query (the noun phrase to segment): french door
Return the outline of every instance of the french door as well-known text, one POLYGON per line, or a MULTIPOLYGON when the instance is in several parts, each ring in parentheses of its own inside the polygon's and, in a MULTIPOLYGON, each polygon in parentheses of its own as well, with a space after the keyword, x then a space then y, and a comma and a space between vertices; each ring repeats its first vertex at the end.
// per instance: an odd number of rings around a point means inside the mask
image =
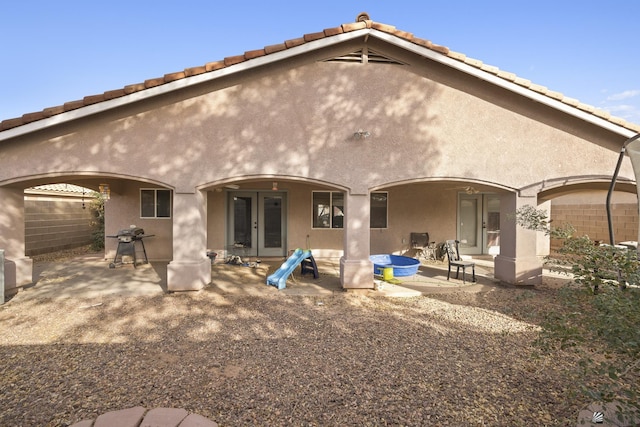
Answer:
POLYGON ((228 205, 227 247, 230 252, 238 255, 251 257, 262 256, 284 256, 286 252, 286 194, 282 192, 248 192, 229 192, 228 205))
POLYGON ((493 194, 460 194, 458 202, 458 214, 457 235, 460 242, 460 252, 464 254, 489 254, 496 255, 499 253, 500 237, 500 199, 499 195, 493 194))

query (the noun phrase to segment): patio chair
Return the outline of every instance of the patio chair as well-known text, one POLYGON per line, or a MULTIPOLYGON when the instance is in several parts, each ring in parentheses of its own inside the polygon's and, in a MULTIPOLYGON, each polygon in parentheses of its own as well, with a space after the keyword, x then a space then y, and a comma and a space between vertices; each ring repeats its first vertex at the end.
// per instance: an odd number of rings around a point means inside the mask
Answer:
POLYGON ((428 260, 436 260, 436 249, 435 242, 429 242, 429 233, 422 233, 412 232, 410 234, 411 248, 416 250, 416 258, 421 256, 428 260))
POLYGON ((468 261, 462 260, 460 256, 458 247, 459 241, 455 240, 447 240, 445 243, 445 249, 447 254, 448 262, 448 272, 447 279, 449 281, 452 267, 456 267, 456 279, 458 279, 460 267, 463 269, 463 283, 466 283, 466 268, 471 267, 472 271, 472 282, 476 282, 475 271, 475 263, 472 261, 468 261))

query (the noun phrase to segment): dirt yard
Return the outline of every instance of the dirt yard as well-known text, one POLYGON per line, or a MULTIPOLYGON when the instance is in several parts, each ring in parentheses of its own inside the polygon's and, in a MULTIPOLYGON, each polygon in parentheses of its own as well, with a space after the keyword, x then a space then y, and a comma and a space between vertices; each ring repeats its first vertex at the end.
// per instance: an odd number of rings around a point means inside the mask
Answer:
POLYGON ((532 342, 544 313, 556 307, 555 286, 521 289, 494 286, 483 292, 454 291, 412 298, 391 298, 349 293, 309 296, 276 294, 255 296, 223 295, 211 288, 199 292, 128 297, 106 296, 93 299, 31 300, 25 290, 0 307, 0 360, 0 426, 65 426, 110 411, 136 406, 183 408, 206 417, 223 426, 283 425, 316 426, 358 425, 365 426, 575 426, 578 411, 589 403, 572 396, 571 358, 567 354, 533 357, 532 342))

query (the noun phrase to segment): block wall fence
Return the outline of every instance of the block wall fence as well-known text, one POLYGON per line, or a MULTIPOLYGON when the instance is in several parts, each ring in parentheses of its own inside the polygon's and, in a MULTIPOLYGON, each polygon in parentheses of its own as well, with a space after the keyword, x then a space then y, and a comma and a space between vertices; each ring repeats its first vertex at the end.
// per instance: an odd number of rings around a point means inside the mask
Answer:
POLYGON ((39 196, 26 194, 25 199, 25 256, 31 256, 80 247, 92 243, 92 222, 94 218, 93 213, 89 206, 91 198, 87 197, 83 198, 78 196, 39 196))
MULTIPOLYGON (((586 235, 592 240, 609 244, 609 233, 606 206, 606 193, 601 193, 600 197, 594 196, 585 198, 565 197, 552 201, 550 217, 554 226, 559 226, 567 223, 572 225, 576 230, 579 236, 586 235)), ((638 207, 635 195, 619 195, 615 193, 617 197, 612 199, 611 209, 614 237, 617 243, 624 241, 638 241, 638 207)), ((559 242, 552 241, 552 248, 556 248, 559 242)))

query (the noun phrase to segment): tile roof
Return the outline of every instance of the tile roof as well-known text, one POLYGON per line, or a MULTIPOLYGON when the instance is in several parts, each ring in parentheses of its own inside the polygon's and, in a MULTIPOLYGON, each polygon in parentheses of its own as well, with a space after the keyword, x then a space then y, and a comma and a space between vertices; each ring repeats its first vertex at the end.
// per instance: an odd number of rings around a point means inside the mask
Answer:
POLYGON ((83 187, 72 184, 62 183, 55 184, 51 184, 43 185, 32 187, 25 191, 32 192, 46 193, 67 194, 85 194, 89 195, 93 193, 93 190, 83 187))
POLYGON ((417 37, 410 33, 399 30, 392 26, 372 21, 366 13, 361 13, 354 23, 345 24, 319 32, 306 34, 299 38, 288 40, 279 44, 267 46, 261 49, 248 51, 243 54, 224 58, 224 59, 147 80, 141 83, 132 84, 119 89, 107 91, 101 94, 87 96, 80 100, 68 102, 62 105, 48 108, 38 112, 29 113, 17 118, 3 120, 0 124, 0 132, 63 113, 94 104, 121 97, 178 80, 218 70, 278 52, 293 48, 310 42, 363 29, 373 29, 383 32, 428 49, 522 87, 617 125, 640 133, 640 125, 629 122, 621 118, 613 116, 608 112, 580 102, 515 75, 466 56, 464 54, 452 51, 448 48, 417 37))

